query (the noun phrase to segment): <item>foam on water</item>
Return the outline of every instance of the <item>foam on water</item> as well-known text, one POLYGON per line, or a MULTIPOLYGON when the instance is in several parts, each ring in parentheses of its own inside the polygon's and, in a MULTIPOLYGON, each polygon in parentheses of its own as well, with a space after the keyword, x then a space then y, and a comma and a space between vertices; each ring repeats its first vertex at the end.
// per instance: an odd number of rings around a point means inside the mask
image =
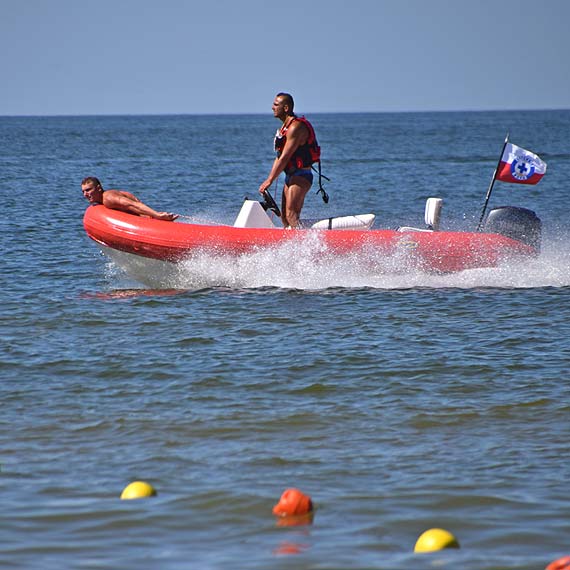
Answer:
MULTIPOLYGON (((537 258, 507 262, 497 267, 472 269, 450 274, 435 274, 424 271, 417 267, 406 252, 387 256, 376 251, 367 251, 344 257, 335 256, 328 252, 316 233, 301 241, 289 242, 278 247, 260 250, 238 256, 220 255, 205 252, 197 254, 177 264, 171 264, 114 252, 107 252, 131 278, 151 288, 194 290, 215 287, 223 287, 237 289, 270 287, 305 290, 321 290, 331 288, 358 288, 401 289, 425 287, 430 288, 510 288, 565 287, 570 285, 570 249, 567 243, 556 240, 543 244, 543 251, 537 258)), ((111 264, 107 274, 114 282, 117 278, 117 267, 111 264)))

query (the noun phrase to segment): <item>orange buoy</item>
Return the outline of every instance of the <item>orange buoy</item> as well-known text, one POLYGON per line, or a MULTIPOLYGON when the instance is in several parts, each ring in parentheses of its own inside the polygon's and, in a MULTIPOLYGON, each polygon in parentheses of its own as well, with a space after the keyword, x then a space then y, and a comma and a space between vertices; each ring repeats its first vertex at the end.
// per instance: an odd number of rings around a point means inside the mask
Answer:
POLYGON ((291 516, 280 516, 277 520, 276 525, 279 527, 307 526, 312 524, 314 517, 312 512, 305 515, 291 516))
POLYGON ((300 554, 309 547, 308 546, 289 542, 282 543, 282 544, 272 552, 275 554, 278 555, 293 555, 300 554))
POLYGON ((291 488, 284 491, 278 503, 274 506, 272 511, 274 515, 281 517, 294 516, 301 516, 309 514, 313 511, 313 504, 310 496, 304 494, 299 490, 295 488, 291 488))
POLYGON ((547 566, 545 570, 570 570, 570 556, 565 556, 552 562, 547 566))

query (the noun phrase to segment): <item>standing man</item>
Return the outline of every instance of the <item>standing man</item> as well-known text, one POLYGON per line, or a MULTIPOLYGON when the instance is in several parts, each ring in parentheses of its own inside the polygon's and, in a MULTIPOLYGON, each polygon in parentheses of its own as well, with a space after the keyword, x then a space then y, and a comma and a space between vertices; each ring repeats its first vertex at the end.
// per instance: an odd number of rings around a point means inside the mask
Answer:
POLYGON ((301 226, 299 220, 305 197, 313 183, 313 175, 311 169, 312 164, 320 159, 320 151, 312 125, 303 117, 297 117, 294 112, 294 103, 293 98, 290 94, 281 92, 276 95, 272 107, 274 117, 278 118, 283 124, 278 130, 275 137, 275 149, 277 156, 268 177, 259 187, 259 192, 264 194, 283 171, 286 175, 282 196, 281 219, 285 228, 297 228, 301 226))

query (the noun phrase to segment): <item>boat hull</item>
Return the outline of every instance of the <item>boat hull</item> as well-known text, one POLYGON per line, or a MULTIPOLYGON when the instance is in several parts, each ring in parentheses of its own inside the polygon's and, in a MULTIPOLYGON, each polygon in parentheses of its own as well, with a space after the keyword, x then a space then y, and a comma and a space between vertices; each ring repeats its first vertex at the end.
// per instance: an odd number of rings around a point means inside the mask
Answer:
POLYGON ((472 232, 425 231, 410 229, 403 231, 382 229, 378 230, 286 230, 279 228, 241 228, 223 225, 208 225, 161 221, 133 215, 97 205, 88 207, 84 216, 84 227, 88 236, 102 246, 141 257, 175 264, 196 254, 210 253, 214 255, 240 255, 266 248, 273 248, 295 241, 301 241, 316 235, 328 252, 335 255, 350 255, 368 251, 378 255, 404 255, 416 268, 445 273, 480 267, 492 267, 509 258, 531 256, 537 253, 533 247, 499 234, 472 232))

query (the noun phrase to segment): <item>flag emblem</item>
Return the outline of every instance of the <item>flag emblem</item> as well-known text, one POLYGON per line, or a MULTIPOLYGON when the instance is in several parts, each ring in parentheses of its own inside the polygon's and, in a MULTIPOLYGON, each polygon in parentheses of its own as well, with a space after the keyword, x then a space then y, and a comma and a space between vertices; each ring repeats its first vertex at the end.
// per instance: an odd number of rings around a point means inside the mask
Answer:
POLYGON ((511 165, 511 173, 514 178, 520 181, 526 181, 534 174, 535 170, 534 166, 529 162, 523 159, 515 159, 511 165))

